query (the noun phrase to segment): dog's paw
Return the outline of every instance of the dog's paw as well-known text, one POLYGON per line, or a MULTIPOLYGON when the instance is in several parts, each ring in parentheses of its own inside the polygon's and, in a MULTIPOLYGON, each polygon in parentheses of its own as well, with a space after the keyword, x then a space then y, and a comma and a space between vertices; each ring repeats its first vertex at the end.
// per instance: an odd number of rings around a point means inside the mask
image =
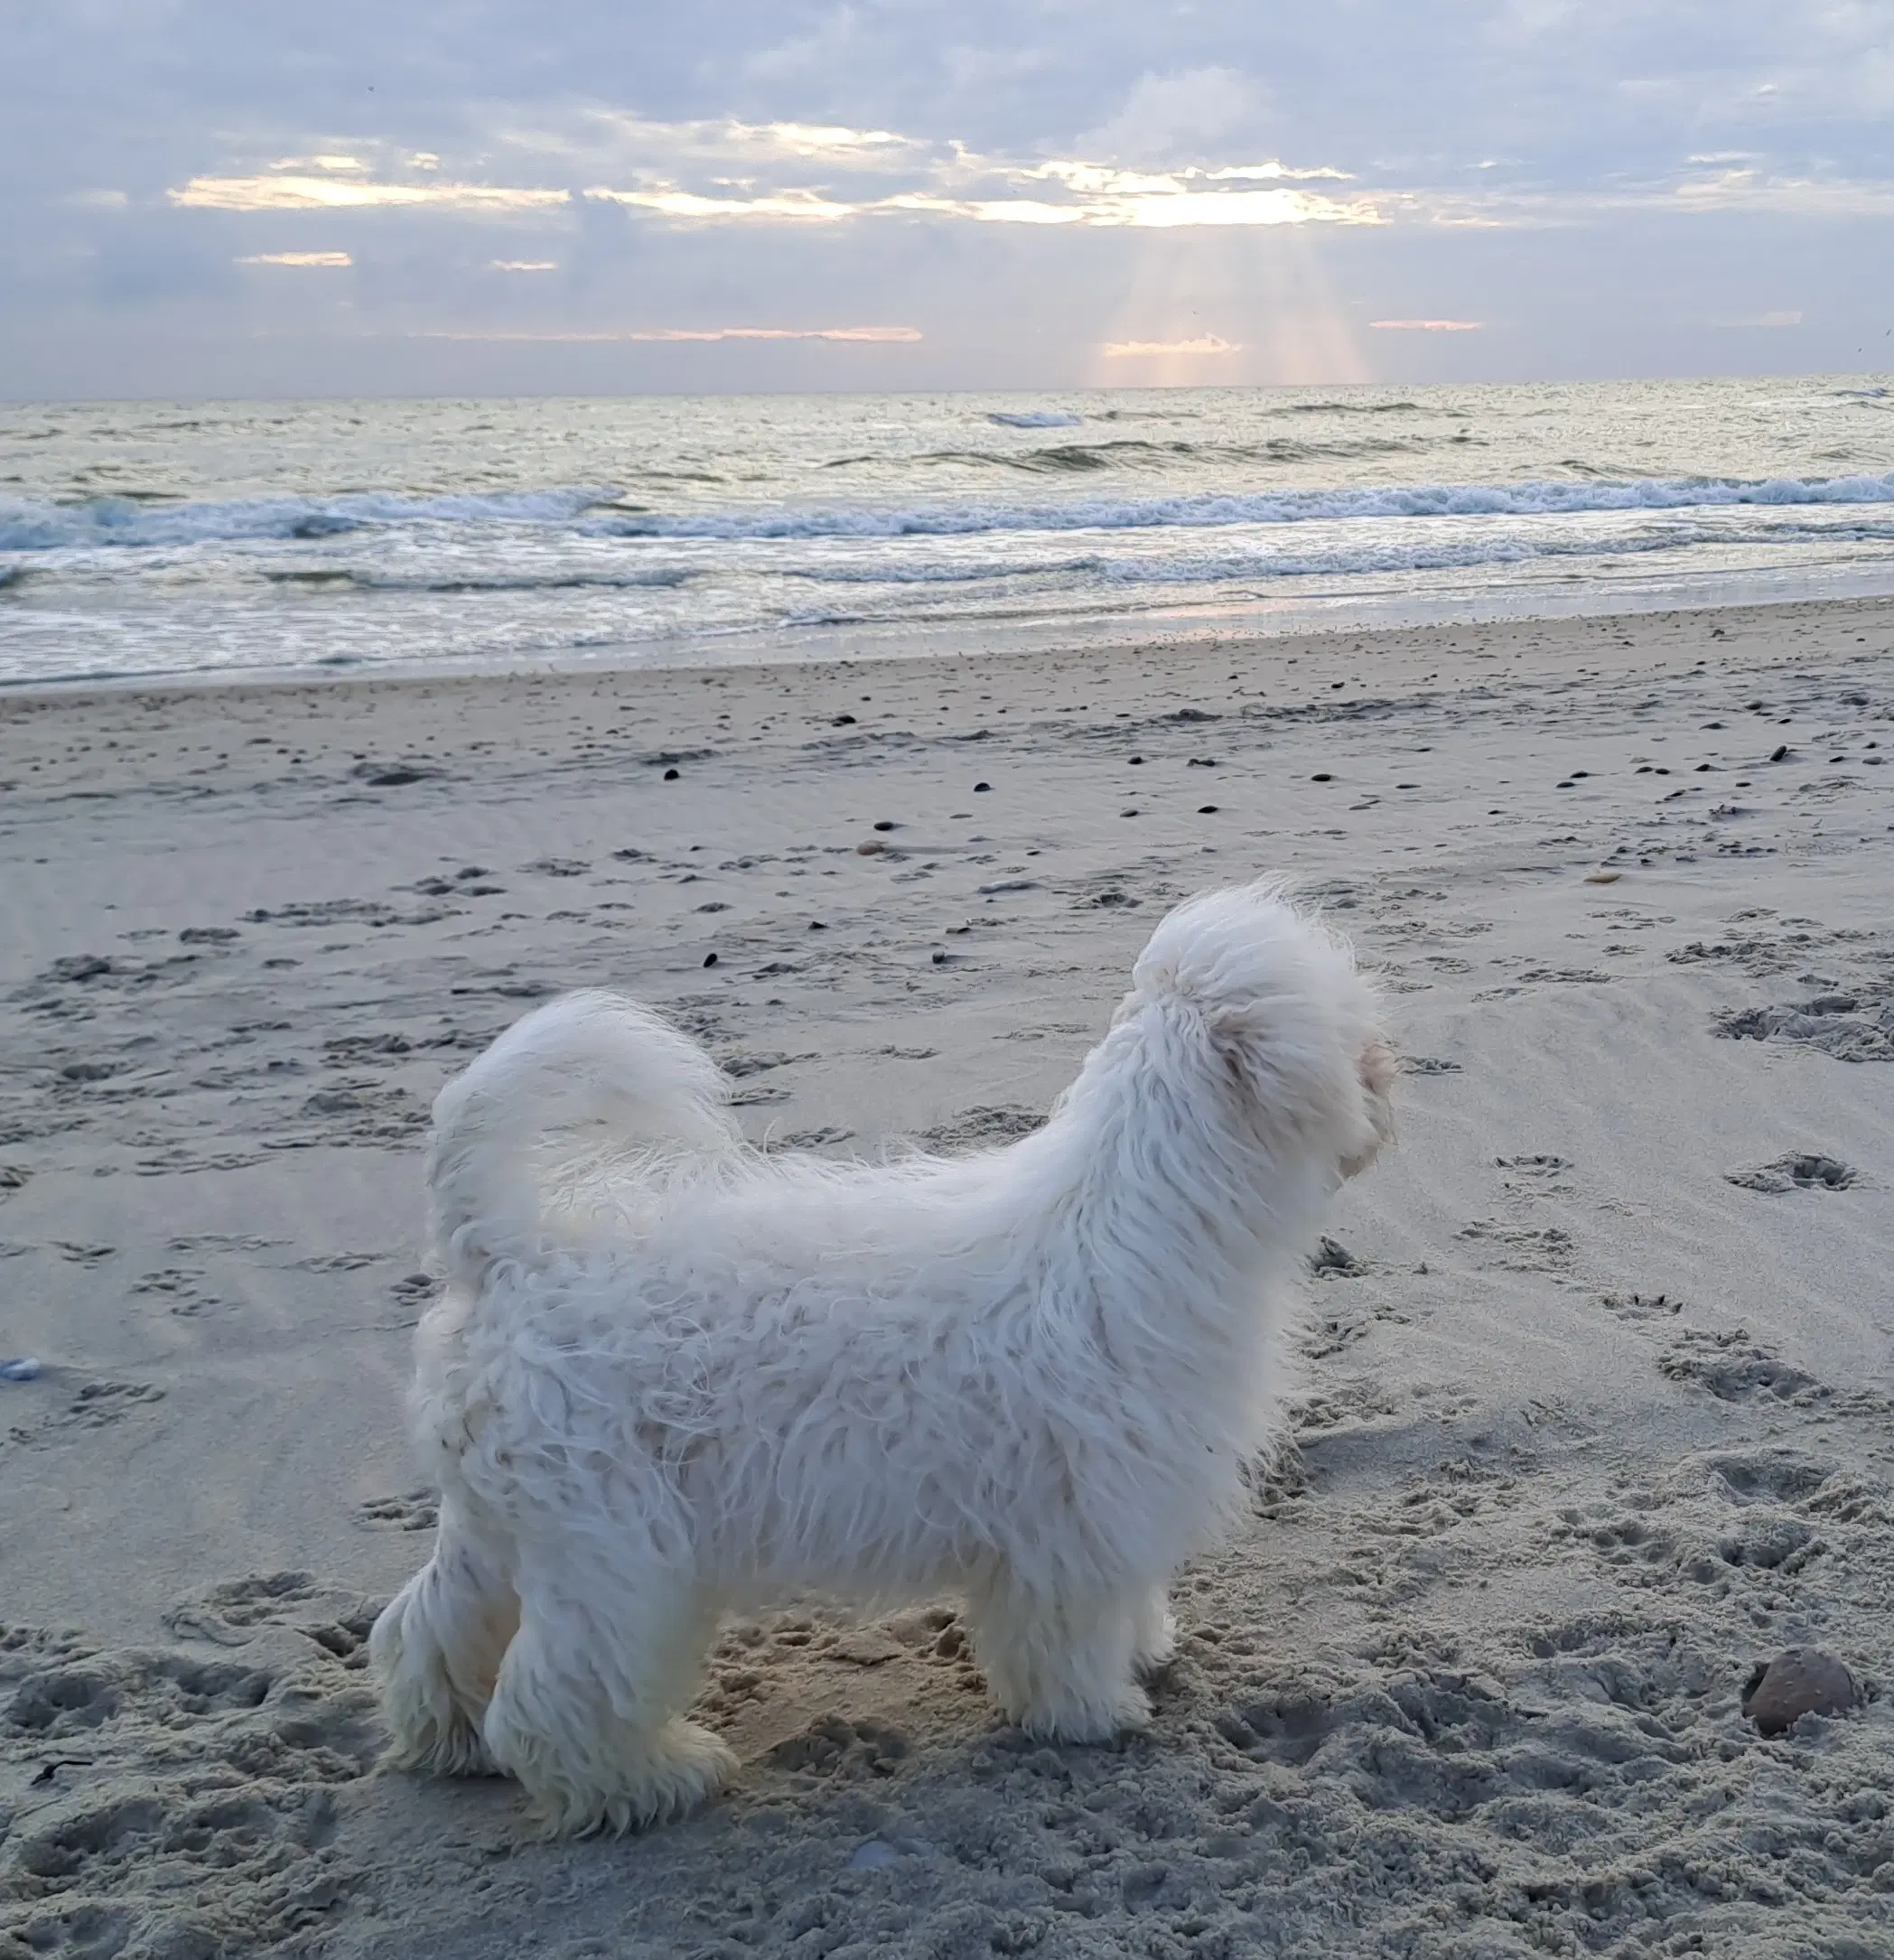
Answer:
POLYGON ((610 1782, 593 1782, 586 1773, 575 1774, 539 1752, 514 1767, 529 1791, 528 1828, 546 1840, 621 1834, 681 1819, 714 1797, 733 1778, 739 1767, 736 1756, 720 1738, 697 1724, 674 1718, 652 1737, 639 1739, 609 1766, 610 1782))
POLYGON ((1073 1689, 1040 1698, 1010 1713, 1024 1733, 1046 1741, 1073 1744, 1106 1744, 1126 1733, 1148 1728, 1152 1714, 1149 1697, 1142 1687, 1128 1683, 1123 1686, 1098 1692, 1073 1689))
POLYGON ((378 1765, 384 1770, 443 1777, 497 1777, 503 1773, 496 1764, 478 1727, 459 1711, 443 1720, 401 1730, 383 1752, 378 1765))

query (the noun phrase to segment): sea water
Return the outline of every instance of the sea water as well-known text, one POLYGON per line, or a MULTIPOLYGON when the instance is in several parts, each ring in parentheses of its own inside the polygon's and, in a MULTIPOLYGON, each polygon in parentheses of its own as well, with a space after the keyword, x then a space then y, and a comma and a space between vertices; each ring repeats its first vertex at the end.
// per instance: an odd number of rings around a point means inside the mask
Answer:
POLYGON ((1894 388, 1884 376, 1786 379, 1391 388, 1145 390, 1032 396, 735 397, 0 406, 0 683, 325 671, 408 671, 997 649, 1175 637, 1894 592, 1894 388))

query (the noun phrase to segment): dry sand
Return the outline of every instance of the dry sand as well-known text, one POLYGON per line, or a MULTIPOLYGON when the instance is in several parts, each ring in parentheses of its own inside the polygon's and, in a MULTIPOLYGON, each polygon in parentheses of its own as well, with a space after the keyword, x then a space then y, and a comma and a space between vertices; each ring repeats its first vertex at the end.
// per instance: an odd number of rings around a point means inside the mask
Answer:
POLYGON ((5 878, 0 1150, 0 1350, 47 1364, 0 1396, 0 1955, 166 1960, 282 1950, 358 1960, 671 1955, 1711 1955, 1864 1956, 1894 1952, 1894 1827, 1889 1801, 1894 1169, 1894 605, 1856 602, 1059 658, 22 697, 0 705, 5 878), (953 1148, 1030 1126, 1101 1028, 1142 936, 1181 893, 1278 868, 1299 876, 1384 973, 1411 1063, 1401 1148, 1345 1194, 1311 1302, 1292 1449, 1236 1543, 1180 1580, 1181 1646, 1150 1735, 1112 1750, 1029 1745, 985 1704, 949 1607, 862 1627, 808 1609, 729 1630, 704 1705, 744 1758, 741 1786, 702 1819, 638 1840, 547 1849, 524 1843, 506 1784, 429 1785, 370 1773, 379 1733, 361 1643, 374 1607, 425 1555, 430 1515, 398 1429, 408 1330, 430 1285, 415 1256, 424 1112, 439 1082, 534 998, 615 982, 671 1009, 729 1065, 757 1135, 843 1153, 915 1133, 953 1148), (1868 1684, 1866 1707, 1761 1740, 1739 1707, 1758 1663, 1797 1642, 1830 1647, 1868 1684))

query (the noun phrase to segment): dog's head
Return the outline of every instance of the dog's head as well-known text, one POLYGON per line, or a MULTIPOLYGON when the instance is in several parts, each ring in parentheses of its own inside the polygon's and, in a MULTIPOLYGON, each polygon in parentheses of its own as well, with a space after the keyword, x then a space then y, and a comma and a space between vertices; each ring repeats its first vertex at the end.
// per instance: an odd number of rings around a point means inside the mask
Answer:
POLYGON ((1276 885, 1260 884, 1205 895, 1178 909, 1161 924, 1134 971, 1134 990, 1122 1013, 1156 1006, 1173 1022, 1186 1052, 1194 1048, 1221 1088, 1234 1120, 1274 1153, 1289 1149, 1328 1163, 1338 1181, 1361 1172, 1394 1134, 1392 1096, 1399 1065, 1375 994, 1345 938, 1291 906, 1276 885))

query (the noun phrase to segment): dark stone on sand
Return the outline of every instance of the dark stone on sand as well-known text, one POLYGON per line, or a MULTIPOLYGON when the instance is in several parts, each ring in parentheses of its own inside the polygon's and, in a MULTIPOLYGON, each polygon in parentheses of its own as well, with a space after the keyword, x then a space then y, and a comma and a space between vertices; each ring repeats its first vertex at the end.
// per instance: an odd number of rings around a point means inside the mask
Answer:
POLYGON ((1769 761, 1773 762, 1780 761, 1786 759, 1789 753, 1788 744, 1780 744, 1770 754, 1769 761))
POLYGON ((844 713, 837 715, 833 718, 832 725, 840 726, 855 724, 857 718, 851 714, 844 713))
POLYGON ((1827 1651, 1815 1647, 1791 1647, 1755 1670, 1744 1690, 1740 1712, 1766 1738, 1784 1734, 1802 1714, 1835 1715, 1859 1706, 1864 1698, 1860 1684, 1843 1663, 1827 1651))
POLYGON ((681 772, 675 767, 665 769, 662 780, 669 781, 678 779, 681 772))
POLYGON ((1325 783, 1334 780, 1331 772, 1318 772, 1311 776, 1311 781, 1325 783))
POLYGON ((99 956, 70 956, 57 960, 40 976, 42 980, 59 983, 81 983, 114 973, 115 969, 112 959, 99 956))
POLYGON ((883 819, 875 821, 872 827, 878 832, 891 832, 900 826, 895 821, 883 819))
POLYGON ((363 761, 350 770, 353 776, 372 787, 391 787, 409 784, 441 775, 439 768, 415 762, 384 763, 363 761))
POLYGON ((702 963, 703 966, 706 968, 716 966, 719 957, 714 951, 706 955, 702 963))
POLYGON ((1199 806, 1198 814, 1208 815, 1218 814, 1219 807, 1212 805, 1199 806))
POLYGON ((827 929, 826 922, 818 919, 808 920, 807 929, 811 931, 822 931, 827 929))
POLYGON ((975 793, 984 793, 991 791, 991 784, 985 781, 975 782, 974 789, 975 793))

